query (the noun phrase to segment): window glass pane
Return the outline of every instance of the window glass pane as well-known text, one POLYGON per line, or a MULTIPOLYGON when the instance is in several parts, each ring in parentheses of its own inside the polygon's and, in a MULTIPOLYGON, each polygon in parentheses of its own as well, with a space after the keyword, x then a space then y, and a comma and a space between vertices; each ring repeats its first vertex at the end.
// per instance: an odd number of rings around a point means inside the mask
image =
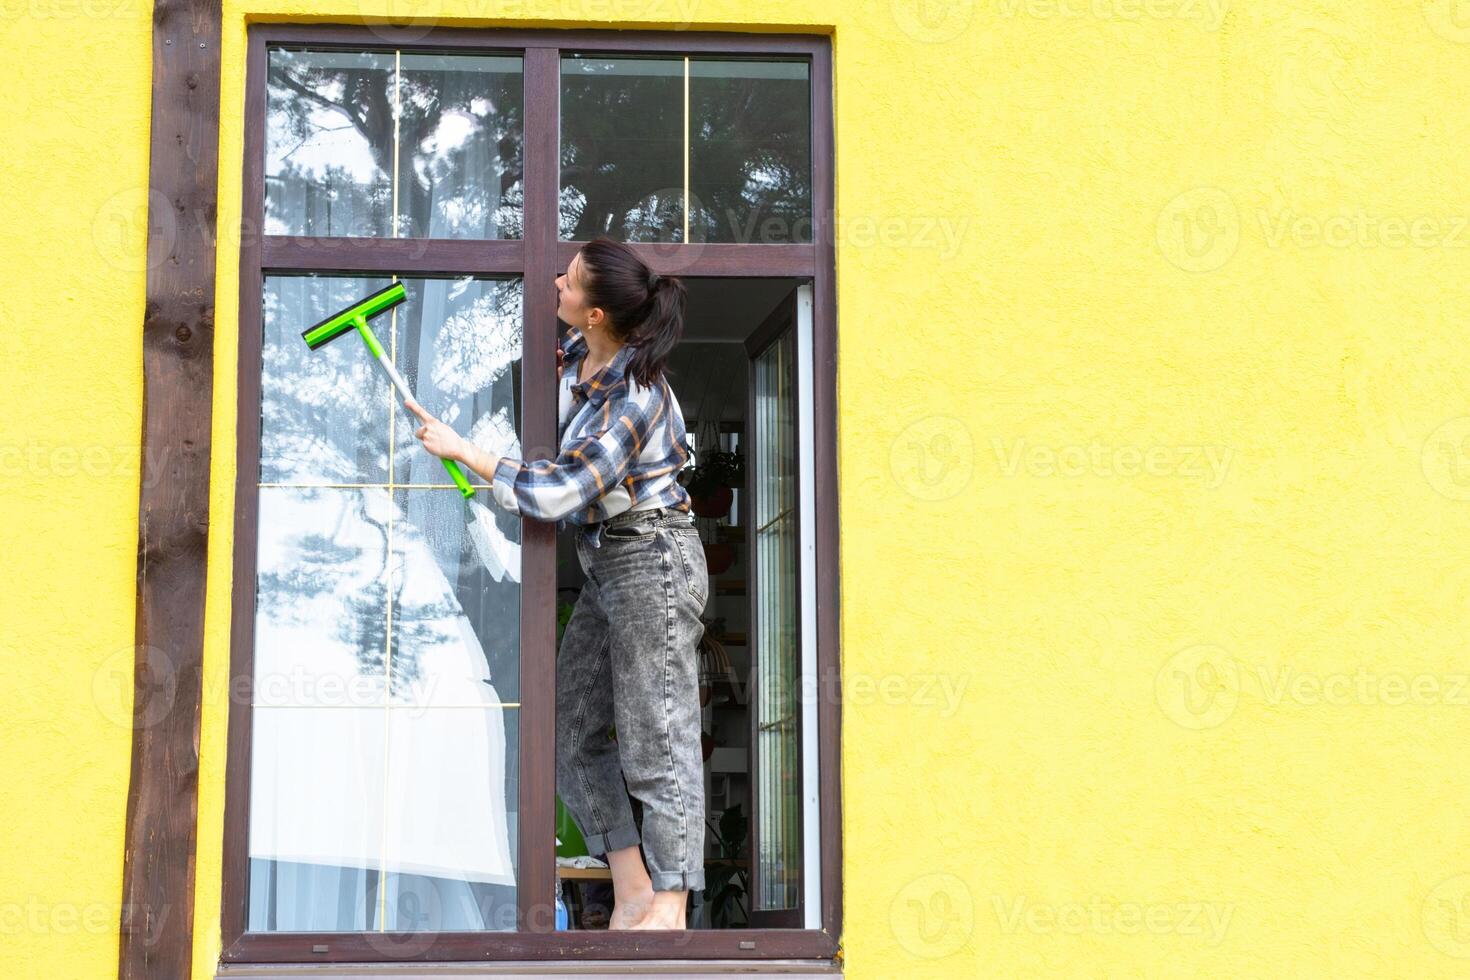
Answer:
POLYGON ((516 238, 521 236, 523 122, 522 67, 519 56, 293 50, 272 47, 269 52, 265 170, 265 234, 280 235, 388 237, 516 238))
POLYGON ((381 850, 386 705, 388 492, 382 488, 260 488, 252 716, 249 929, 260 931, 361 930, 377 927, 371 898, 379 889, 375 857, 381 850))
POLYGON ((403 52, 401 65, 397 236, 404 237, 487 239, 520 238, 523 209, 522 152, 524 142, 521 58, 508 56, 468 56, 403 52))
POLYGON ((465 510, 457 491, 397 490, 390 508, 386 488, 262 488, 252 765, 250 924, 251 930, 514 929, 518 811, 517 664, 519 640, 518 542, 512 542, 513 566, 496 581, 480 561, 464 519, 442 515, 427 534, 415 524, 414 514, 436 514, 438 502, 465 510), (384 555, 391 546, 391 576, 384 555))
MULTIPOLYGON (((354 330, 312 351, 301 338, 304 330, 392 283, 389 277, 306 276, 266 276, 263 292, 262 385, 260 479, 264 483, 382 483, 388 479, 389 418, 394 406, 390 384, 354 330)), ((385 347, 390 342, 395 310, 374 316, 368 323, 385 347)))
POLYGON ((249 819, 248 931, 363 931, 380 929, 378 860, 382 848, 384 751, 388 714, 382 707, 252 707, 251 792, 249 819))
POLYGON ((396 587, 392 599, 392 650, 388 683, 391 695, 382 855, 386 872, 385 929, 409 931, 516 930, 516 868, 518 824, 519 519, 491 505, 466 520, 466 504, 452 487, 442 490, 394 489, 393 549, 396 587))
POLYGON ((468 507, 453 486, 442 490, 395 490, 393 515, 394 591, 392 598, 392 669, 387 681, 393 705, 421 709, 442 706, 489 707, 519 700, 520 518, 493 505, 468 507))
POLYGON ((393 52, 296 51, 272 48, 269 53, 265 138, 265 233, 270 235, 355 236, 387 236, 391 234, 394 118, 393 113, 393 52))
POLYGON ((390 713, 384 846, 386 894, 383 904, 386 930, 417 931, 516 931, 517 817, 518 709, 476 709, 449 707, 414 710, 395 707, 390 713))
MULTIPOLYGON (((256 931, 511 930, 515 928, 518 774, 520 519, 490 503, 486 490, 465 502, 438 461, 411 434, 416 422, 400 403, 355 331, 310 352, 300 331, 388 284, 369 277, 273 276, 267 278, 263 429, 262 473, 287 477, 259 490, 248 928, 256 931)), ((520 281, 464 278, 403 280, 407 299, 369 322, 427 409, 489 451, 518 455, 521 325, 520 281)))
POLYGON ((755 359, 754 490, 753 534, 757 567, 756 680, 756 769, 760 779, 756 797, 757 876, 751 907, 760 911, 796 908, 801 867, 800 838, 800 612, 797 577, 798 545, 796 409, 792 372, 794 335, 789 329, 755 359))
MULTIPOLYGON (((395 309, 396 342, 392 352, 394 362, 424 408, 487 451, 521 457, 518 439, 520 402, 519 369, 522 351, 522 284, 520 279, 495 280, 460 277, 452 279, 403 279, 407 299, 395 309)), ((397 402, 393 431, 395 483, 452 485, 441 462, 425 452, 415 435, 418 421, 397 402)))
MULTIPOLYGON (((452 485, 442 463, 427 454, 413 434, 418 420, 405 409, 360 338, 351 330, 313 351, 302 341, 302 331, 393 283, 391 278, 319 275, 266 276, 263 294, 261 482, 302 484, 385 483, 389 478, 388 446, 395 446, 393 482, 452 485)), ((519 368, 521 353, 521 281, 461 277, 453 279, 403 279, 406 301, 374 317, 368 324, 426 409, 488 451, 519 456, 519 368)))
POLYGON ((690 139, 689 241, 775 243, 812 241, 809 83, 807 63, 792 61, 689 60, 690 139))
POLYGON ((560 237, 569 240, 588 240, 600 233, 625 241, 682 242, 684 169, 683 100, 684 59, 570 55, 561 61, 561 138, 560 237))
POLYGON ((253 704, 283 707, 383 706, 386 702, 387 556, 384 545, 389 520, 387 491, 369 488, 301 488, 266 487, 259 489, 253 704))

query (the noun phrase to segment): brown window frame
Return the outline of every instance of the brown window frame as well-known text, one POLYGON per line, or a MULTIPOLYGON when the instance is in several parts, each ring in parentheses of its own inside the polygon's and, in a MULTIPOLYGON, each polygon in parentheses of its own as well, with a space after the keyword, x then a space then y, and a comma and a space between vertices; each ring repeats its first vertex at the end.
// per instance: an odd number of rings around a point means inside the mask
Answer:
MULTIPOLYGON (((518 854, 517 931, 431 932, 246 932, 251 713, 248 699, 230 704, 224 829, 221 964, 455 962, 549 959, 700 960, 841 959, 842 887, 838 585, 834 167, 831 37, 825 35, 583 30, 509 30, 372 25, 252 23, 247 30, 240 294, 236 507, 230 667, 233 690, 248 690, 253 671, 261 388, 262 288, 266 274, 297 273, 523 276, 526 283, 545 283, 567 264, 583 243, 557 239, 559 79, 562 52, 592 53, 781 55, 810 59, 813 224, 811 243, 631 243, 656 271, 695 277, 794 277, 813 283, 813 338, 816 609, 820 825, 821 928, 690 929, 678 932, 554 930, 554 677, 545 667, 555 656, 555 525, 523 518, 520 747, 520 813, 544 813, 546 820, 522 819, 518 854), (274 44, 520 54, 524 59, 525 132, 523 238, 502 240, 263 236, 267 48, 274 44)), ((546 378, 545 384, 524 383, 523 441, 527 459, 556 455, 554 351, 557 326, 551 289, 527 289, 524 294, 522 379, 546 378)))

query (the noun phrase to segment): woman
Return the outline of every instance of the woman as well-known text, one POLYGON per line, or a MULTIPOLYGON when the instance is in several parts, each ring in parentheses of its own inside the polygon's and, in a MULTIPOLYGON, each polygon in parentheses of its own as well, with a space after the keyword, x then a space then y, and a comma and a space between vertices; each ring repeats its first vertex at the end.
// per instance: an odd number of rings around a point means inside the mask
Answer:
POLYGON ((581 248, 557 280, 559 318, 572 327, 559 349, 561 443, 557 459, 527 461, 487 454, 412 402, 406 403, 424 424, 415 434, 435 456, 457 459, 491 484, 492 498, 505 509, 541 520, 578 524, 577 554, 587 578, 557 654, 557 791, 585 835, 590 854, 606 853, 616 894, 611 929, 685 929, 688 889, 704 889, 704 800, 697 650, 708 593, 708 574, 687 491, 674 478, 689 456, 683 415, 661 368, 681 336, 686 298, 680 280, 654 274, 627 245, 601 235, 581 248), (633 819, 627 791, 643 802, 641 834, 633 819))

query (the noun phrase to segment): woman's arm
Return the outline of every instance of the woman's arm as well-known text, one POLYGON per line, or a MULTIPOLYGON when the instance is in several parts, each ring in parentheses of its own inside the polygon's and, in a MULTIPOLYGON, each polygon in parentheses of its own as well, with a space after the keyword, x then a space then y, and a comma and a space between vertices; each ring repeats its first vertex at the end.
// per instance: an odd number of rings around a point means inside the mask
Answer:
POLYGON ((651 433, 663 417, 666 408, 661 387, 638 387, 636 394, 629 394, 625 385, 619 396, 609 395, 599 427, 567 447, 555 460, 524 461, 490 454, 469 442, 415 403, 404 402, 425 423, 415 434, 431 454, 457 459, 490 484, 493 497, 502 508, 545 521, 558 520, 585 507, 622 481, 651 433))
MULTIPOLYGON (((508 458, 487 453, 463 437, 456 443, 441 432, 440 441, 446 444, 430 447, 429 439, 425 439, 425 446, 439 456, 435 449, 446 450, 443 454, 467 467, 487 483, 492 483, 495 471, 500 461, 508 458)), ((565 348, 569 342, 565 340, 556 348, 556 358, 558 377, 563 373, 565 348)), ((436 420, 415 403, 407 406, 427 425, 436 420)))
POLYGON ((487 483, 492 483, 494 472, 500 460, 507 457, 502 457, 488 453, 466 439, 461 438, 460 445, 457 451, 451 454, 451 457, 470 469, 483 480, 487 483))
POLYGON ((643 389, 637 397, 610 398, 600 425, 561 452, 555 460, 543 459, 524 461, 499 456, 490 472, 494 498, 505 509, 546 521, 558 520, 589 506, 592 502, 620 484, 665 413, 665 405, 660 391, 643 389))

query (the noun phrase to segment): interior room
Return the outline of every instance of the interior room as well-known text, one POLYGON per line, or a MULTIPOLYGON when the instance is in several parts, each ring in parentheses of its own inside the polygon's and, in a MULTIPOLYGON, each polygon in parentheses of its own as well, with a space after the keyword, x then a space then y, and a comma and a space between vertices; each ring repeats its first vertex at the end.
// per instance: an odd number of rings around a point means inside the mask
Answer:
MULTIPOLYGON (((753 584, 750 525, 755 514, 750 486, 751 413, 754 407, 768 437, 755 470, 768 479, 772 503, 779 505, 781 493, 795 487, 795 442, 790 438, 796 413, 795 388, 781 366, 794 361, 792 306, 798 281, 784 278, 685 278, 688 306, 683 339, 667 363, 666 374, 682 411, 695 455, 680 474, 688 489, 711 580, 704 615, 706 634, 700 648, 700 667, 706 812, 706 890, 692 894, 688 918, 689 928, 730 928, 751 926, 753 777, 760 767, 752 761, 753 610, 759 597, 791 583, 778 567, 786 554, 794 566, 795 549, 772 549, 767 556, 767 589, 753 584), (757 400, 753 384, 759 375, 767 379, 757 400), (763 369, 762 355, 777 370, 763 369)), ((587 855, 563 806, 558 802, 558 874, 572 929, 605 929, 612 906, 611 882, 604 855, 587 855)), ((768 820, 775 818, 766 869, 799 880, 799 842, 799 819, 799 765, 780 750, 767 759, 768 820), (779 785, 784 778, 788 792, 783 798, 779 785)), ((558 637, 585 581, 570 533, 558 539, 558 637)), ((786 624, 779 621, 786 604, 777 596, 767 612, 777 614, 765 625, 774 637, 786 624)), ((775 516, 769 529, 781 541, 783 519, 794 520, 794 512, 775 516)), ((770 696, 794 707, 793 699, 771 685, 770 696)), ((635 815, 641 819, 639 801, 631 797, 635 815)), ((787 748, 799 751, 795 735, 787 748)), ((800 662, 792 658, 785 673, 800 662)))

